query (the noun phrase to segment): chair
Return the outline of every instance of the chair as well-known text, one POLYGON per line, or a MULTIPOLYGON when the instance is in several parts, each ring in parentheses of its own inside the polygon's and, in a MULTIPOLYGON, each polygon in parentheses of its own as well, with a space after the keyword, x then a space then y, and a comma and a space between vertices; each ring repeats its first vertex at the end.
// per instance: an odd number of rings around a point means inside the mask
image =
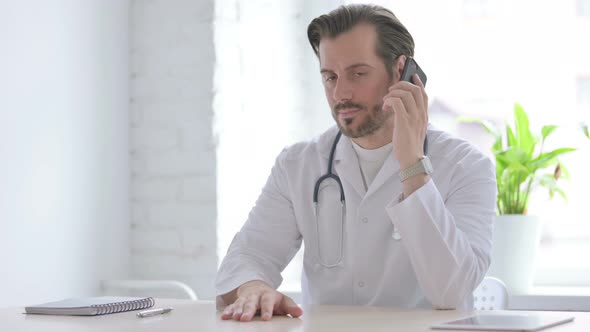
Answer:
POLYGON ((487 275, 473 293, 474 305, 474 310, 503 310, 508 308, 508 293, 505 284, 499 279, 492 277, 487 277, 487 275))
POLYGON ((129 296, 147 296, 163 298, 171 298, 197 300, 199 299, 191 287, 179 281, 173 280, 102 280, 100 284, 101 293, 104 295, 129 296))

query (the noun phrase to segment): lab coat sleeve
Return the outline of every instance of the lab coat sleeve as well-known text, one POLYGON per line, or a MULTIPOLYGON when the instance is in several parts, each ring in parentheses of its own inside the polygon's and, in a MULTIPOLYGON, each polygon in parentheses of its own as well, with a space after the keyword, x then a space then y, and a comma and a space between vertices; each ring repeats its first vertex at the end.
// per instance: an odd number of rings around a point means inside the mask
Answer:
POLYGON ((281 273, 299 249, 302 241, 302 237, 297 227, 292 203, 289 197, 288 182, 284 167, 286 150, 279 156, 261 193, 241 230, 235 235, 224 259, 219 268, 216 280, 216 288, 218 308, 225 306, 220 296, 233 290, 246 282, 254 280, 261 280, 276 289, 282 281, 281 273))
POLYGON ((432 179, 401 202, 396 198, 385 208, 394 226, 401 235, 419 284, 428 300, 438 309, 465 308, 473 291, 482 280, 489 267, 497 187, 494 167, 490 160, 482 156, 470 165, 459 164, 453 173, 450 190, 444 200, 432 179))

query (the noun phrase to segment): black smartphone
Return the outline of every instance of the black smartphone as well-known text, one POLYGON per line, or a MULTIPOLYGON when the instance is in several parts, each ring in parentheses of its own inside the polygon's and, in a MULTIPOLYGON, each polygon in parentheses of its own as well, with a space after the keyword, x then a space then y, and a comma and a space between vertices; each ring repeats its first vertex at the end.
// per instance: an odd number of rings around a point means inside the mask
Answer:
POLYGON ((401 81, 406 81, 415 84, 412 80, 413 74, 418 74, 418 75, 424 86, 425 86, 427 81, 427 77, 423 70, 420 67, 416 61, 412 57, 408 56, 406 59, 405 65, 401 75, 401 81))
MULTIPOLYGON (((413 57, 407 56, 404 68, 401 75, 401 81, 406 81, 415 84, 412 80, 413 74, 417 74, 425 87, 427 80, 427 76, 414 59, 413 57)), ((423 151, 425 156, 427 155, 428 147, 428 141, 426 135, 424 142, 423 151)))

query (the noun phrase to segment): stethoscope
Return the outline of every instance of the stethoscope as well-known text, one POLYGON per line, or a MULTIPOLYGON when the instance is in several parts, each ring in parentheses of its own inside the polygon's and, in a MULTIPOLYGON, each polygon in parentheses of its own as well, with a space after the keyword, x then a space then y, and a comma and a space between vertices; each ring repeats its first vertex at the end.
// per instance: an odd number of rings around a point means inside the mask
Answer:
POLYGON ((332 165, 333 163, 335 150, 342 134, 340 130, 336 136, 332 145, 329 157, 327 173, 323 175, 316 181, 313 194, 314 212, 316 220, 316 229, 319 261, 321 265, 328 268, 338 266, 342 262, 343 254, 344 230, 344 225, 346 213, 344 190, 340 178, 332 172, 332 165), (342 213, 341 224, 340 253, 336 263, 330 264, 324 261, 321 250, 319 223, 318 196, 321 183, 327 179, 332 179, 338 184, 340 192, 340 197, 342 213))
MULTIPOLYGON (((346 216, 345 197, 342 183, 339 177, 332 172, 332 165, 333 165, 335 150, 343 132, 339 131, 334 139, 330 152, 328 163, 327 173, 319 177, 315 184, 313 196, 314 212, 316 220, 316 229, 319 261, 322 266, 330 268, 335 267, 341 264, 343 257, 344 227, 346 216), (340 252, 336 262, 331 264, 324 261, 321 251, 319 224, 318 196, 321 183, 327 179, 332 179, 337 183, 339 188, 342 213, 341 224, 340 252)), ((395 227, 392 236, 394 240, 401 241, 401 236, 395 227)), ((424 142, 424 155, 427 155, 428 145, 427 136, 424 142)))

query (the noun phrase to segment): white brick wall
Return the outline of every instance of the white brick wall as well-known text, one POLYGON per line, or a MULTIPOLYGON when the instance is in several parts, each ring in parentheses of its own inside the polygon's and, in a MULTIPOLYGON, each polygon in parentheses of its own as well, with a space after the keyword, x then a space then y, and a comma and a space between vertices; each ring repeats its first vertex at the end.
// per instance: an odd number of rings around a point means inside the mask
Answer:
POLYGON ((130 17, 131 71, 130 75, 131 165, 131 204, 132 210, 131 233, 131 276, 135 278, 158 279, 176 279, 191 285, 200 298, 212 298, 214 294, 213 285, 217 266, 216 243, 216 164, 215 143, 212 132, 212 91, 214 55, 212 23, 214 0, 137 0, 131 2, 130 17))

